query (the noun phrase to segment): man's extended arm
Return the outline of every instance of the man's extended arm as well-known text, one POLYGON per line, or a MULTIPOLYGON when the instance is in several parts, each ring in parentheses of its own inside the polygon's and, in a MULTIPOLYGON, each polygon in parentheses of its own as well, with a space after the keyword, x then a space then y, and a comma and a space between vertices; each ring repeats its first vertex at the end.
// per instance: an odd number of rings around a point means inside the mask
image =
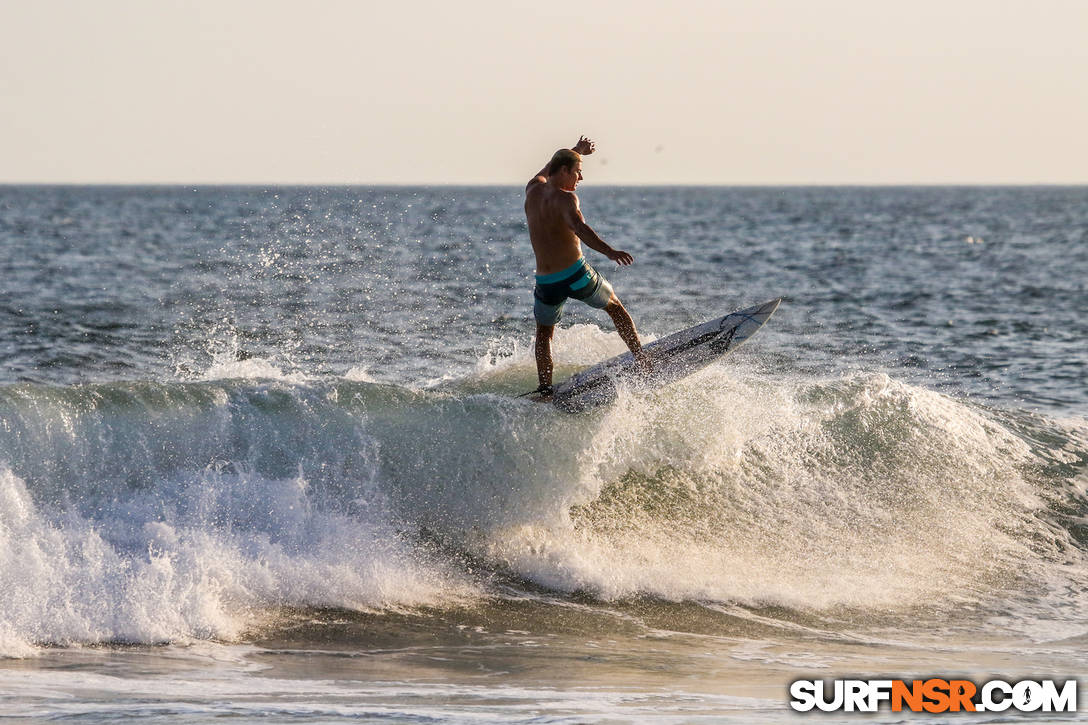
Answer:
MULTIPOLYGON (((571 150, 583 156, 591 154, 595 151, 595 143, 584 136, 580 136, 579 140, 571 150)), ((537 183, 547 182, 549 161, 528 183, 526 188, 537 183)))
POLYGON ((565 215, 567 223, 583 243, 621 265, 630 265, 633 261, 633 256, 626 252, 614 249, 603 240, 585 221, 580 209, 577 197, 572 193, 570 203, 565 215))

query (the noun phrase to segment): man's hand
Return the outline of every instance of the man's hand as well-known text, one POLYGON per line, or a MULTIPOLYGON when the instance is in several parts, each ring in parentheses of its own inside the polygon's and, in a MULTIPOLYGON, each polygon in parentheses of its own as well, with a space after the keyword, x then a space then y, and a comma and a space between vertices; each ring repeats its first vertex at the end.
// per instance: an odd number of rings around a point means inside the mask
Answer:
POLYGON ((633 257, 628 252, 613 249, 605 255, 609 258, 609 259, 616 262, 623 267, 633 263, 633 257))
POLYGON ((582 156, 592 154, 595 150, 595 143, 591 140, 583 136, 580 136, 578 143, 571 149, 582 156))

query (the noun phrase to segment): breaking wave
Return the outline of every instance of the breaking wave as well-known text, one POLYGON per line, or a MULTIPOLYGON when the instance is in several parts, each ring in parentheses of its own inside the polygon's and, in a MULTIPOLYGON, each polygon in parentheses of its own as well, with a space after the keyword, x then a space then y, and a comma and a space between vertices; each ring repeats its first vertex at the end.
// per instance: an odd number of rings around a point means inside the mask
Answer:
MULTIPOLYGON (((533 370, 525 350, 481 364, 473 378, 422 391, 375 383, 362 373, 334 379, 254 378, 58 387, 25 385, 0 387, 0 654, 21 655, 44 643, 143 642, 239 638, 283 608, 330 607, 376 610, 458 606, 496 595, 496 579, 609 600, 634 597, 812 610, 874 611, 917 606, 974 606, 1022 596, 1058 612, 1077 603, 1061 593, 1079 578, 1086 540, 1088 428, 1081 420, 1057 421, 1022 412, 995 411, 874 373, 824 379, 799 374, 759 372, 747 362, 712 368, 651 395, 625 393, 607 409, 574 416, 510 396, 528 386, 533 370)), ((559 367, 585 364, 571 352, 590 349, 597 359, 621 342, 587 327, 561 331, 559 367)))

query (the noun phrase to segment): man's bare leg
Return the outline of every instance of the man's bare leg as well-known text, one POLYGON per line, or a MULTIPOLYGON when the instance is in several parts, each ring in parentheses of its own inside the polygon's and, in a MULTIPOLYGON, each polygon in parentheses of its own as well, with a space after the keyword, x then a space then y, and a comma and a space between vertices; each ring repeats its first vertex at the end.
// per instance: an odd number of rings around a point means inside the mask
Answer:
POLYGON ((555 326, 542 325, 538 323, 535 344, 535 354, 538 372, 538 381, 541 387, 552 386, 553 362, 551 354, 551 340, 555 326))
POLYGON ((613 321, 617 331, 636 359, 643 371, 649 371, 649 358, 643 351, 633 320, 618 298, 614 293, 608 304, 604 308, 613 321))

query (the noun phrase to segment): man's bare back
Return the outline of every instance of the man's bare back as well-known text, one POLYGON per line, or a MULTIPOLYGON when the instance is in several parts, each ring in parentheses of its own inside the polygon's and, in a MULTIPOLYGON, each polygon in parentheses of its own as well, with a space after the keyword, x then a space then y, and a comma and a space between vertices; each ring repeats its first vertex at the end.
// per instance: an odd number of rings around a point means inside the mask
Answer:
POLYGON ((554 273, 571 265, 582 256, 580 241, 584 241, 588 246, 622 265, 629 265, 634 260, 629 254, 612 248, 585 222, 575 190, 579 181, 583 181, 581 155, 593 154, 596 144, 583 136, 573 149, 572 165, 561 167, 549 174, 550 161, 527 185, 525 207, 531 242, 536 258, 536 273, 542 275, 554 273))
POLYGON ((571 204, 577 205, 577 198, 574 192, 561 189, 547 183, 538 183, 527 187, 525 209, 531 242, 536 258, 536 274, 550 274, 569 267, 582 256, 580 240, 567 220, 571 204))

